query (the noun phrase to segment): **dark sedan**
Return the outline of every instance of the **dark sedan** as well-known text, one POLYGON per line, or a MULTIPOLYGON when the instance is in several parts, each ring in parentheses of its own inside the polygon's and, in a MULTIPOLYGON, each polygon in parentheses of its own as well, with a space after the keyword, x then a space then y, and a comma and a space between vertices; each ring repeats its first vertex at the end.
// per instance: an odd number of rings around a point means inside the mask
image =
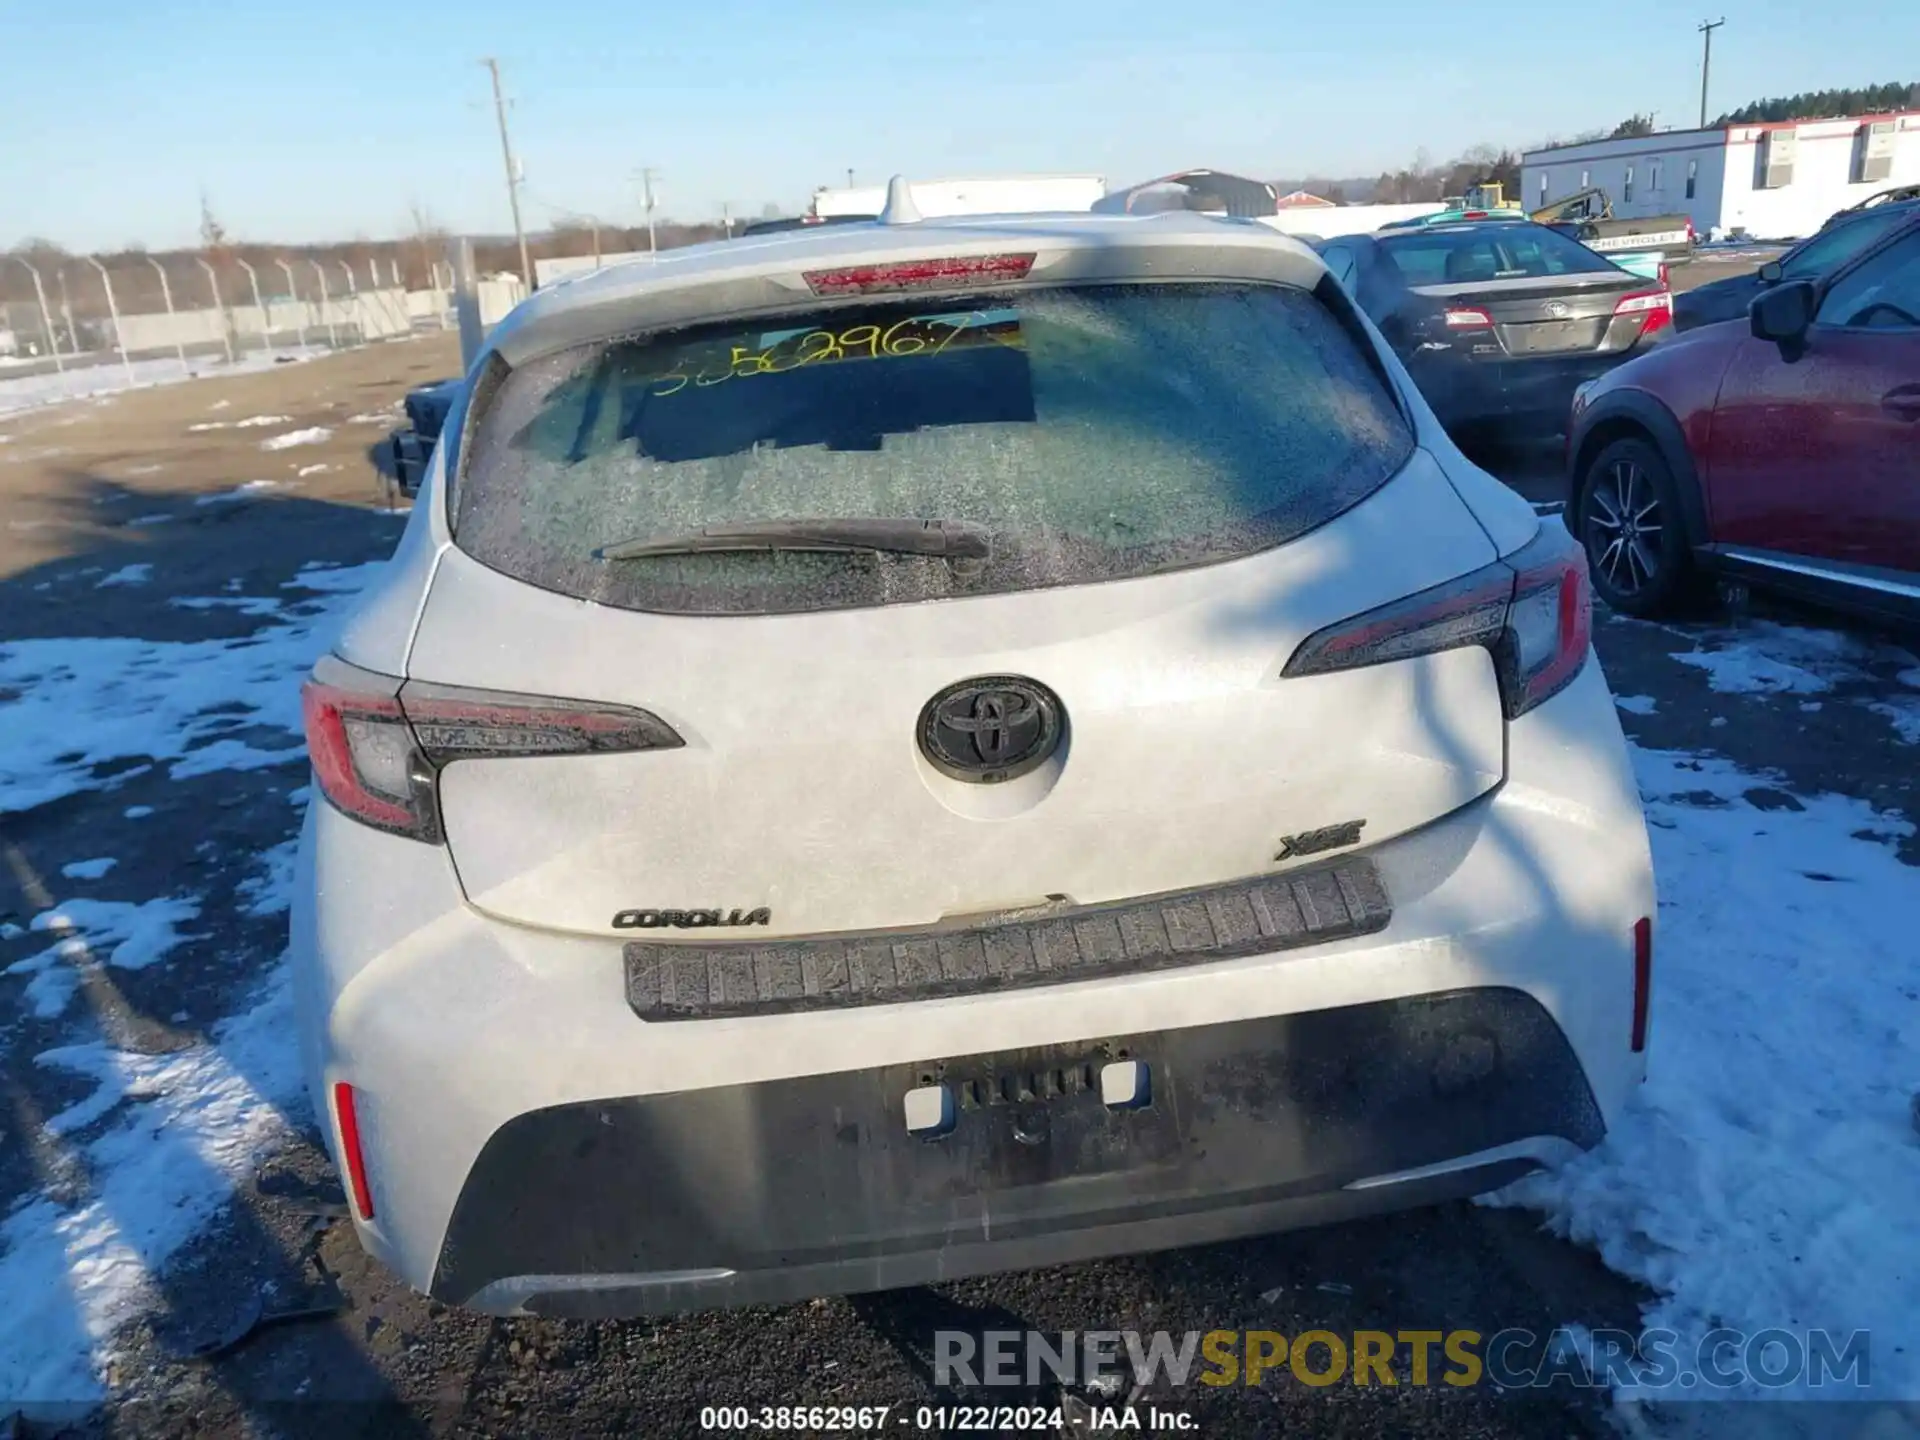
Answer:
POLYGON ((1442 422, 1456 430, 1498 424, 1563 425, 1574 389, 1639 351, 1670 323, 1672 296, 1666 287, 1634 275, 1546 226, 1525 222, 1493 221, 1440 225, 1399 233, 1338 237, 1316 246, 1335 277, 1381 330, 1442 422))
POLYGON ((1744 318, 1753 299, 1764 291, 1785 281, 1802 280, 1816 281, 1840 268, 1920 211, 1920 199, 1909 201, 1892 201, 1836 214, 1818 233, 1756 271, 1711 282, 1681 293, 1674 301, 1674 326, 1679 331, 1744 318))

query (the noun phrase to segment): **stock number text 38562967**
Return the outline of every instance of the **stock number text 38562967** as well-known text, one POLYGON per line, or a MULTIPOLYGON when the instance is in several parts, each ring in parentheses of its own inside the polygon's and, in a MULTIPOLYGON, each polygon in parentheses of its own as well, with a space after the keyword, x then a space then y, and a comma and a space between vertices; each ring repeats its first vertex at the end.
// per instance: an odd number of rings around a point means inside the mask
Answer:
POLYGON ((675 367, 654 377, 648 395, 662 399, 692 388, 708 388, 734 379, 785 373, 812 365, 842 361, 940 355, 952 348, 986 343, 1020 347, 1019 325, 978 311, 966 314, 909 317, 885 326, 868 322, 837 330, 821 328, 760 337, 764 349, 742 343, 707 353, 677 356, 675 367))

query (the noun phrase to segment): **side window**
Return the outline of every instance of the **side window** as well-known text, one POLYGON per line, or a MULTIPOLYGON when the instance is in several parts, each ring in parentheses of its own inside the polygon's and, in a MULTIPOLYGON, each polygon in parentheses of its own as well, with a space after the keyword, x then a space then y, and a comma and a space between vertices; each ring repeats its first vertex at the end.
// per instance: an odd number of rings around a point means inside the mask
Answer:
POLYGON ((1336 281, 1344 288, 1352 290, 1357 258, 1349 246, 1329 245, 1322 253, 1322 257, 1336 281))
POLYGON ((1838 280, 1823 298, 1815 323, 1826 326, 1881 330, 1920 331, 1920 230, 1886 248, 1838 280))
POLYGON ((1544 208, 1549 199, 1549 188, 1550 172, 1542 172, 1539 179, 1539 189, 1537 205, 1544 208))
POLYGON ((1696 198, 1698 171, 1698 160, 1689 160, 1685 188, 1685 197, 1690 200, 1696 198))
POLYGON ((1623 184, 1623 202, 1632 203, 1634 199, 1635 181, 1635 168, 1631 165, 1626 167, 1623 184))
POLYGON ((1900 214, 1876 210, 1843 221, 1805 243, 1782 261, 1785 278, 1817 279, 1869 248, 1904 219, 1900 214))

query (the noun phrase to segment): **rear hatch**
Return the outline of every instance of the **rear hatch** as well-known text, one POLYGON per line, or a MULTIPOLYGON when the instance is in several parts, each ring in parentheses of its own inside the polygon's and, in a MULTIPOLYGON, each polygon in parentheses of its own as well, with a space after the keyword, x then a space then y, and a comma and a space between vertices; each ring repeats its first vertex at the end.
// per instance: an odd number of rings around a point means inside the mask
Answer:
POLYGON ((471 903, 501 918, 564 930, 615 934, 615 916, 704 909, 772 936, 916 927, 1040 905, 1085 905, 1222 884, 1382 840, 1442 817, 1499 783, 1505 742, 1501 689, 1484 648, 1283 679, 1289 656, 1322 627, 1489 565, 1495 553, 1348 330, 1310 293, 1280 287, 1116 284, 952 301, 877 299, 781 318, 624 339, 530 362, 494 387, 468 442, 450 550, 432 583, 408 666, 416 681, 640 708, 672 728, 682 744, 639 752, 456 760, 438 782, 444 835, 471 903), (935 519, 984 542, 938 554, 784 547, 769 526, 935 519), (987 777, 996 748, 1025 746, 1023 694, 1057 705, 1055 741, 1039 760, 987 777), (759 526, 753 549, 713 548, 742 523, 759 526), (957 709, 935 699, 976 680, 957 709))
POLYGON ((1528 224, 1429 232, 1382 241, 1381 245, 1439 329, 1463 341, 1472 358, 1497 360, 1576 356, 1630 349, 1658 314, 1653 329, 1666 322, 1672 303, 1663 286, 1634 274, 1547 227, 1528 224))

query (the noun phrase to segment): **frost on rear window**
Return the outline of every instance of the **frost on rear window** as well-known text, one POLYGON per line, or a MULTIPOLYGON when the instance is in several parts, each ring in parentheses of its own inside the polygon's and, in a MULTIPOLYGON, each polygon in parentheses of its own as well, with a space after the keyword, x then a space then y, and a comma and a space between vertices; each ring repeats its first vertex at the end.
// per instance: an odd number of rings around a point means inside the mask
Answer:
POLYGON ((1121 579, 1242 557, 1289 540, 1341 513, 1390 478, 1411 451, 1411 431, 1358 344, 1312 294, 1287 288, 1176 284, 1029 291, 960 300, 860 303, 765 321, 629 337, 537 360, 510 375, 477 425, 457 495, 456 542, 482 563, 538 586, 611 606, 683 613, 774 613, 894 603, 1121 579), (751 552, 596 560, 596 548, 745 521, 908 517, 965 521, 989 531, 993 555, 983 563, 869 553, 751 552))

